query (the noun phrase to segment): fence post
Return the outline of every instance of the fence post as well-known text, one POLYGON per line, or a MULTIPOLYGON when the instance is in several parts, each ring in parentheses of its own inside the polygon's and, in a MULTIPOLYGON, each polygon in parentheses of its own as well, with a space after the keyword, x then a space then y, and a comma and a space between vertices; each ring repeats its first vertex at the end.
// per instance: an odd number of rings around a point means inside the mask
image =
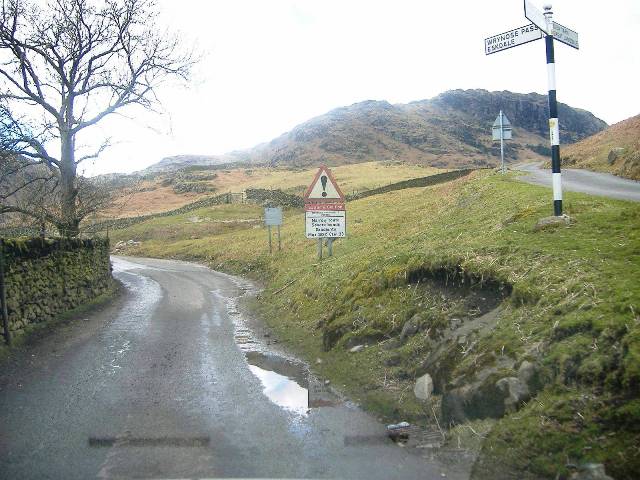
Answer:
POLYGON ((8 311, 6 303, 6 290, 5 283, 4 260, 4 239, 0 238, 0 294, 1 310, 3 329, 5 341, 7 345, 11 345, 11 336, 9 328, 8 319, 8 311))

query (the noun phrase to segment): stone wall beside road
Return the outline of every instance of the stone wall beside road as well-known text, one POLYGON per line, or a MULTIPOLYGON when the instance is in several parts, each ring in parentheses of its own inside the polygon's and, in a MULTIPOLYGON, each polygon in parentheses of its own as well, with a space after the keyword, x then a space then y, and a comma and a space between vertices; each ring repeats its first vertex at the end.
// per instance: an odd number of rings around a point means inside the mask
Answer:
POLYGON ((9 325, 11 332, 20 333, 30 325, 46 321, 92 300, 111 289, 113 285, 109 256, 109 245, 107 240, 99 239, 86 240, 74 239, 60 239, 20 238, 4 240, 5 282, 9 325))

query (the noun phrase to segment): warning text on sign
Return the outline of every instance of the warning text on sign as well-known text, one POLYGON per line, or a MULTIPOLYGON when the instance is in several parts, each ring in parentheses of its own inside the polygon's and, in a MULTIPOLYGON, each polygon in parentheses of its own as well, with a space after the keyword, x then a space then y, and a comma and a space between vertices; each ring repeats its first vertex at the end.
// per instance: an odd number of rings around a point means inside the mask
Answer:
POLYGON ((346 236, 346 211, 305 211, 306 221, 306 238, 342 238, 346 236))

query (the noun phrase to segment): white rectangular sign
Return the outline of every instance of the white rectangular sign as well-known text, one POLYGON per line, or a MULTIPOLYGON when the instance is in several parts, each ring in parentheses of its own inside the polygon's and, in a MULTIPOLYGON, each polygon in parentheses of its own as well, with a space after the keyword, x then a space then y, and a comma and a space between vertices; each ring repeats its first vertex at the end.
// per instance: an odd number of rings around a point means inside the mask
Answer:
MULTIPOLYGON (((508 140, 512 139, 512 131, 511 127, 507 127, 502 129, 502 139, 504 140, 508 140)), ((492 136, 493 140, 500 140, 500 128, 498 127, 493 127, 492 132, 492 136)))
POLYGON ((531 24, 514 29, 485 39, 485 54, 487 55, 530 42, 540 39, 543 35, 543 33, 535 24, 531 24))
POLYGON ((305 230, 307 238, 341 238, 346 236, 346 211, 305 211, 305 230))
POLYGON ((566 44, 576 49, 579 49, 578 33, 556 22, 552 22, 553 28, 552 32, 554 39, 566 44))
POLYGON ((275 208, 265 208, 264 213, 265 217, 265 226, 275 226, 282 225, 282 208, 277 207, 275 208))
POLYGON ((528 0, 524 0, 524 9, 525 17, 534 24, 540 29, 547 34, 546 28, 547 29, 546 17, 545 17, 543 12, 537 8, 528 0))

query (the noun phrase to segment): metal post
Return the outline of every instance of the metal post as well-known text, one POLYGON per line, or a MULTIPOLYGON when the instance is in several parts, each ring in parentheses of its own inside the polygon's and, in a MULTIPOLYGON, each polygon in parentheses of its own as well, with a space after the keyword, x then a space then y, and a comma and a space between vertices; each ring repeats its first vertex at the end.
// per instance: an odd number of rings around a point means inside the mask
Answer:
POLYGON ((321 260, 322 260, 322 238, 318 238, 318 259, 321 260))
POLYGON ((328 256, 331 257, 333 252, 332 251, 332 247, 334 239, 335 238, 329 238, 327 242, 328 250, 328 256))
POLYGON ((0 294, 1 312, 2 318, 3 330, 5 341, 7 345, 11 345, 11 334, 9 329, 8 318, 8 311, 6 301, 5 273, 4 270, 4 240, 0 237, 0 294))
POLYGON ((269 224, 268 228, 269 246, 269 252, 271 255, 272 251, 272 238, 271 231, 271 227, 269 224))
POLYGON ((505 173, 504 154, 504 140, 503 119, 503 113, 501 109, 499 113, 500 125, 500 138, 501 160, 501 169, 503 175, 505 173))
POLYGON ((281 238, 280 229, 280 225, 277 225, 277 229, 278 243, 278 251, 281 251, 281 238))
POLYGON ((544 13, 547 24, 547 30, 545 38, 548 81, 549 126, 551 150, 552 150, 552 175, 554 210, 554 216, 562 216, 562 184, 561 179, 560 156, 559 126, 556 91, 555 76, 555 69, 552 16, 552 9, 551 5, 544 5, 544 13))

